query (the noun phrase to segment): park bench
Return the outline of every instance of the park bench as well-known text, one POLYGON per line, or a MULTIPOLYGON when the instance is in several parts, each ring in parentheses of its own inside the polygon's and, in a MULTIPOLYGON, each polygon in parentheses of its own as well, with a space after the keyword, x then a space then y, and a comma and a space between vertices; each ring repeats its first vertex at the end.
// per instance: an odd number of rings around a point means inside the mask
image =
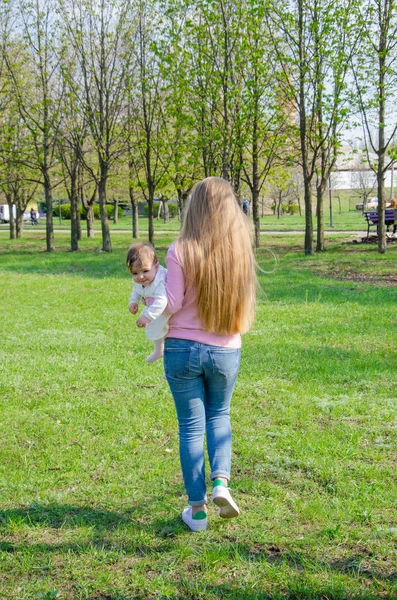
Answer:
MULTIPOLYGON (((389 209, 385 209, 385 222, 387 233, 389 230, 391 225, 394 225, 393 229, 393 233, 396 233, 397 227, 397 209, 391 208, 387 208, 389 209)), ((378 210, 374 211, 369 211, 363 212, 367 223, 367 241, 369 236, 370 227, 378 225, 378 210)))

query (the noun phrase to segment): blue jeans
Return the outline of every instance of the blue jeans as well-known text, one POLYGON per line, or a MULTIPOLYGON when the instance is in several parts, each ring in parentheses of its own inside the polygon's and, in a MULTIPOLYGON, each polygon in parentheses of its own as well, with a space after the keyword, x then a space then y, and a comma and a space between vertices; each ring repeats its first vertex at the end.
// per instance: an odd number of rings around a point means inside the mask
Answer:
POLYGON ((204 433, 207 437, 207 446, 211 471, 211 480, 221 476, 230 480, 231 449, 230 403, 240 364, 241 350, 208 345, 193 341, 174 338, 166 338, 165 343, 164 358, 165 374, 174 399, 179 426, 180 458, 184 482, 190 506, 199 506, 206 503, 205 467, 204 456, 204 433))

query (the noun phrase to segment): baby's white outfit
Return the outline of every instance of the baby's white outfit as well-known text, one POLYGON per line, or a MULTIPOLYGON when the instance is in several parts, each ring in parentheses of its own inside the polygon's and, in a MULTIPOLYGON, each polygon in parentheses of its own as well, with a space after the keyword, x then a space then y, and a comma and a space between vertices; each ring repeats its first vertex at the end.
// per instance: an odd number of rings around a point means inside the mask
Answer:
POLYGON ((147 338, 151 341, 162 339, 168 332, 168 322, 170 315, 163 314, 168 302, 166 292, 165 284, 167 269, 159 265, 155 278, 149 285, 145 286, 139 283, 135 283, 129 302, 130 304, 134 303, 138 304, 142 300, 146 306, 141 314, 152 321, 146 326, 145 330, 147 338))

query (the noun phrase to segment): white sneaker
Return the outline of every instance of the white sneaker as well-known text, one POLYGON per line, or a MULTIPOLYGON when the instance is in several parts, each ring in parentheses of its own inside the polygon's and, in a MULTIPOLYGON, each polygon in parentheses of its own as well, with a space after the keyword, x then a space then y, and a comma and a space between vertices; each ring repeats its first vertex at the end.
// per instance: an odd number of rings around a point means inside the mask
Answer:
POLYGON ((192 514, 192 507, 188 506, 183 510, 182 515, 182 519, 187 526, 193 531, 199 531, 207 529, 208 522, 208 518, 202 519, 193 519, 192 514))
POLYGON ((232 518, 236 517, 241 513, 237 505, 234 501, 232 497, 228 488, 221 485, 218 485, 213 488, 212 495, 212 501, 215 505, 219 507, 219 513, 220 517, 225 518, 232 518))

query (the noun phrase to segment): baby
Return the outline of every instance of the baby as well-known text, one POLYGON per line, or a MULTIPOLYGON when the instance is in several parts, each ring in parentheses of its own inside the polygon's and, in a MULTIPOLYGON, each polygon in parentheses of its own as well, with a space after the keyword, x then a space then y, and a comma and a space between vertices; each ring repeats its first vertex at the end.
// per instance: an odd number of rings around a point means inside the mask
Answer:
POLYGON ((165 285, 167 270, 159 264, 154 248, 148 243, 134 243, 128 250, 126 262, 135 284, 129 302, 129 311, 135 315, 138 311, 138 303, 142 300, 146 306, 136 322, 137 326, 145 328, 147 338, 154 343, 154 351, 146 358, 146 362, 152 363, 163 357, 164 347, 164 338, 168 331, 168 325, 169 315, 162 314, 167 304, 167 299, 165 285))

